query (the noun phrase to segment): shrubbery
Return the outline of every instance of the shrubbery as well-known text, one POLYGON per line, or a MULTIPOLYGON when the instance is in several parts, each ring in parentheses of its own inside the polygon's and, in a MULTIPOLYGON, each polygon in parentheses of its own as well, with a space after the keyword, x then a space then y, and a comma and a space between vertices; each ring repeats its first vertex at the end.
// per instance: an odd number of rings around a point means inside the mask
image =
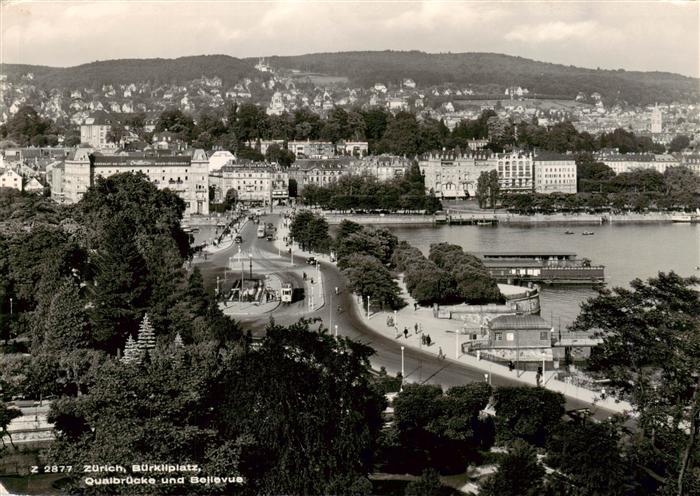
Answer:
POLYGON ((396 268, 404 273, 404 281, 410 294, 422 305, 443 304, 451 304, 464 302, 478 304, 483 303, 502 302, 503 298, 496 284, 479 259, 463 252, 459 246, 442 243, 430 246, 430 259, 426 259, 420 251, 406 242, 401 242, 394 252, 392 262, 396 268))

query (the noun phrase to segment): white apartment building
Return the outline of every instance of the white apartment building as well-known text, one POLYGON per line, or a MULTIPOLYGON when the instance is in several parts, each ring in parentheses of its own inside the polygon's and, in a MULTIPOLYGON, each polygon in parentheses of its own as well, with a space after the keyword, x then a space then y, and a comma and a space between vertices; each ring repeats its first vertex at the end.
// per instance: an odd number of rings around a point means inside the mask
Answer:
POLYGON ((437 198, 463 199, 476 196, 478 178, 483 171, 487 172, 496 168, 488 154, 460 155, 444 154, 426 156, 419 160, 419 167, 424 177, 425 187, 427 192, 433 191, 437 198))
POLYGON ((0 174, 0 187, 5 188, 12 188, 21 191, 23 190, 22 176, 15 171, 9 168, 0 174))
POLYGON ((368 175, 376 177, 380 181, 387 181, 402 177, 406 174, 411 165, 411 161, 402 157, 394 156, 374 156, 351 162, 349 169, 350 173, 354 175, 368 175))
POLYGON ((595 158, 607 165, 617 174, 629 172, 635 169, 653 169, 663 174, 667 168, 681 165, 680 160, 672 155, 666 154, 598 154, 595 158))
POLYGON ((210 184, 215 187, 215 197, 216 201, 222 201, 228 191, 232 190, 236 191, 238 201, 242 202, 266 205, 283 203, 288 199, 289 189, 289 174, 278 167, 266 165, 237 165, 232 163, 223 167, 218 171, 212 172, 209 178, 210 184))
POLYGON ((502 191, 517 192, 529 192, 533 191, 534 185, 534 175, 533 166, 534 158, 532 153, 513 152, 494 155, 490 160, 496 164, 498 173, 500 187, 502 191))
POLYGON ((561 154, 551 154, 539 154, 535 156, 534 165, 535 187, 535 192, 540 193, 568 193, 573 194, 577 192, 577 166, 573 156, 561 154))
POLYGON ((437 198, 462 199, 476 196, 478 178, 483 172, 498 171, 499 183, 502 191, 513 192, 531 192, 534 188, 533 156, 531 153, 515 152, 498 154, 482 153, 477 153, 457 155, 452 154, 432 155, 424 157, 419 161, 419 166, 425 179, 425 187, 428 192, 432 190, 437 198))
POLYGON ((160 189, 169 189, 177 194, 186 204, 185 215, 201 214, 205 215, 209 213, 208 191, 208 160, 204 150, 196 150, 190 155, 145 156, 144 154, 116 155, 91 154, 91 149, 77 149, 74 155, 65 160, 63 198, 68 203, 78 202, 97 177, 108 177, 115 174, 130 172, 142 172, 160 189))

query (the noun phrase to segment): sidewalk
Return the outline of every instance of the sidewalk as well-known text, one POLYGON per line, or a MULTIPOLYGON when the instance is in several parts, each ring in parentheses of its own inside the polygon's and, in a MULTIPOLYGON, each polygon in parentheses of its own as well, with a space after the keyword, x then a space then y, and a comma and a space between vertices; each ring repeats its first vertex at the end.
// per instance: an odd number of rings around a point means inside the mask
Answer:
MULTIPOLYGON (((377 332, 397 341, 397 346, 408 346, 437 356, 441 351, 446 360, 465 364, 483 371, 485 380, 490 379, 490 375, 517 381, 532 386, 537 385, 536 372, 530 371, 510 371, 506 366, 473 356, 461 353, 461 344, 464 340, 464 336, 458 332, 464 327, 462 321, 434 318, 430 308, 420 308, 414 310, 414 299, 403 290, 401 296, 408 305, 396 312, 384 311, 374 312, 367 318, 366 302, 361 302, 358 295, 354 299, 356 309, 363 318, 365 324, 377 332), (421 335, 429 335, 431 339, 431 346, 423 345, 421 335), (387 325, 390 319, 396 321, 394 326, 387 325), (408 331, 407 337, 404 337, 404 329, 408 331)), ((632 410, 632 405, 625 401, 616 402, 614 398, 608 397, 602 401, 598 396, 599 393, 554 379, 556 372, 546 370, 542 379, 545 388, 620 414, 632 410)))
POLYGON ((242 231, 246 224, 247 224, 248 220, 245 220, 240 226, 237 232, 236 232, 232 230, 230 234, 226 235, 219 244, 215 246, 207 244, 202 251, 208 254, 212 254, 220 252, 230 248, 234 244, 236 233, 242 231))

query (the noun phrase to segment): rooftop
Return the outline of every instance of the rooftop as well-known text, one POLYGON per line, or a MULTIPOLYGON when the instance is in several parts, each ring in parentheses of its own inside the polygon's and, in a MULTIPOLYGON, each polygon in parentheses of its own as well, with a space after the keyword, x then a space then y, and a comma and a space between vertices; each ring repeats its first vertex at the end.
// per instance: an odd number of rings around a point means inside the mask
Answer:
POLYGON ((534 315, 503 315, 492 319, 489 323, 489 328, 492 330, 551 330, 551 327, 542 317, 534 315))

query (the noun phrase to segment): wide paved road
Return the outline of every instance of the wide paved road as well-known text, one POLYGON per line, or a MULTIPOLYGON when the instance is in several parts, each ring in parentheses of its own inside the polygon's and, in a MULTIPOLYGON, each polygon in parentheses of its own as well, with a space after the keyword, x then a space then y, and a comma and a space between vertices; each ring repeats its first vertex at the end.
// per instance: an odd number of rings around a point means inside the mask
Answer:
MULTIPOLYGON (((250 319, 242 319, 247 328, 251 328, 255 334, 261 334, 269 320, 270 316, 274 316, 276 322, 284 325, 295 322, 302 317, 311 318, 320 317, 333 333, 334 326, 338 325, 340 334, 371 346, 376 351, 370 362, 377 371, 383 365, 391 375, 401 371, 401 342, 381 335, 364 324, 362 317, 356 313, 352 295, 347 289, 343 277, 333 264, 322 262, 321 267, 324 278, 325 305, 315 313, 306 313, 304 302, 297 303, 292 306, 282 306, 272 314, 250 319), (340 295, 335 295, 335 287, 339 288, 340 295), (342 310, 339 314, 338 305, 342 310)), ((439 384, 446 388, 458 385, 485 380, 484 371, 467 365, 437 359, 434 355, 406 347, 404 351, 404 365, 407 381, 412 382, 439 384)), ((295 286, 299 287, 298 272, 303 267, 308 267, 307 273, 312 274, 316 271, 307 266, 303 257, 294 256, 294 267, 288 254, 279 255, 273 244, 264 239, 258 239, 256 235, 257 225, 248 221, 241 234, 244 242, 240 245, 242 253, 253 255, 253 265, 294 280, 295 286), (297 272, 289 271, 293 266, 297 272)), ((238 244, 230 248, 209 256, 206 262, 199 264, 207 287, 215 287, 217 275, 223 277, 224 268, 228 263, 230 257, 238 254, 238 244)), ((610 412, 573 399, 568 399, 566 409, 589 408, 595 411, 595 417, 602 418, 609 416, 610 412)), ((494 386, 519 386, 523 383, 493 375, 491 379, 494 386)), ((276 214, 269 214, 261 218, 261 222, 271 222, 277 226, 281 217, 276 214)), ((248 262, 244 268, 248 272, 248 262)))

